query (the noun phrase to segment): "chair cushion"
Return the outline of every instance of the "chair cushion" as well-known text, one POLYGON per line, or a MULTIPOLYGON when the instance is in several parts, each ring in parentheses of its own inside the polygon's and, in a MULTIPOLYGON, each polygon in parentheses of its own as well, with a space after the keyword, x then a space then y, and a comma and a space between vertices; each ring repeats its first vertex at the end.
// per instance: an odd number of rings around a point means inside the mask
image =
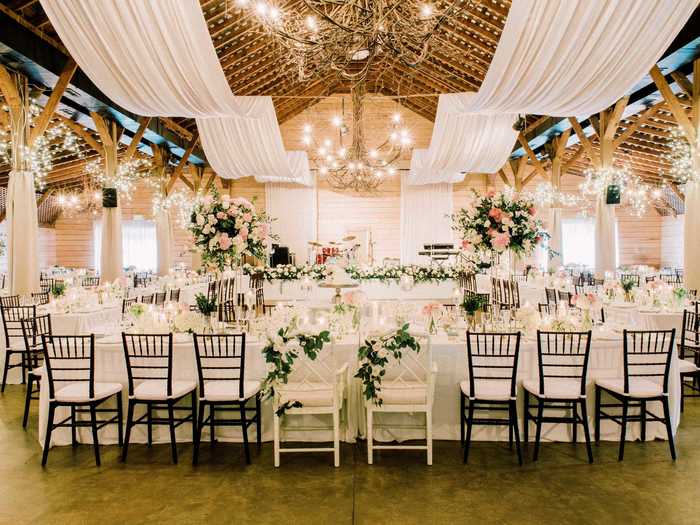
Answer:
POLYGON ((45 371, 44 365, 31 370, 29 373, 37 377, 42 377, 45 371))
POLYGON ((107 398, 121 391, 123 386, 118 383, 94 383, 94 397, 89 397, 89 386, 88 382, 76 382, 63 387, 55 393, 55 400, 62 402, 85 402, 107 398))
POLYGON ((332 407, 333 403, 333 388, 325 384, 312 385, 299 383, 289 383, 277 389, 280 396, 280 405, 287 402, 300 401, 304 407, 332 407))
POLYGON ((400 384, 390 385, 382 385, 379 395, 384 405, 423 405, 427 403, 427 384, 419 382, 405 382, 400 384))
POLYGON ((662 385, 653 381, 639 377, 631 377, 629 380, 629 392, 625 395, 624 388, 624 378, 602 379, 596 380, 596 385, 607 390, 632 397, 642 398, 657 397, 663 395, 662 385))
MULTIPOLYGON (((507 380, 482 380, 475 380, 474 385, 475 394, 474 399, 483 400, 505 401, 511 399, 511 381, 507 380)), ((468 396, 470 395, 470 385, 468 380, 460 382, 460 387, 463 393, 468 396)))
POLYGON ((544 396, 540 396, 540 387, 538 379, 530 379, 523 381, 523 388, 538 397, 553 399, 577 399, 587 397, 580 394, 581 383, 578 379, 560 378, 546 378, 544 386, 544 396))
POLYGON ((235 380, 227 380, 225 381, 206 381, 204 384, 205 400, 212 401, 241 401, 252 397, 260 391, 260 381, 244 381, 244 392, 243 397, 240 397, 239 385, 239 381, 235 380))
POLYGON ((696 373, 698 372, 698 368, 693 362, 683 359, 679 359, 679 370, 681 374, 685 374, 696 373))
POLYGON ((173 381, 172 386, 172 393, 169 397, 167 394, 167 382, 164 380, 147 380, 135 387, 133 398, 144 400, 160 400, 175 399, 183 396, 196 388, 196 383, 192 381, 173 381))

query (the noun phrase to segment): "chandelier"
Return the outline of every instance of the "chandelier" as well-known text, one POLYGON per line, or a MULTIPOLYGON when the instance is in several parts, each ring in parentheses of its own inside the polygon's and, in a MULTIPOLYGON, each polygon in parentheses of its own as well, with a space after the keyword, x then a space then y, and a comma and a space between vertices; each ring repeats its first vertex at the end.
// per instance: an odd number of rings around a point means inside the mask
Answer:
POLYGON ((352 88, 351 94, 352 106, 352 142, 348 148, 343 142, 343 136, 350 130, 344 120, 344 108, 343 115, 334 116, 331 122, 338 130, 338 147, 334 149, 333 141, 327 137, 320 145, 314 140, 310 123, 304 126, 303 143, 313 149, 309 156, 312 163, 322 177, 326 179, 331 187, 338 190, 352 190, 358 192, 372 192, 381 184, 385 177, 395 175, 398 169, 397 164, 403 153, 409 151, 412 140, 407 129, 401 126, 402 120, 401 114, 397 112, 392 116, 389 135, 381 144, 374 148, 368 149, 365 142, 363 117, 364 99, 364 84, 360 83, 352 88))
MULTIPOLYGON (((290 60, 296 67, 299 79, 304 81, 328 71, 335 71, 344 80, 358 81, 366 78, 371 66, 394 57, 407 66, 413 68, 420 64, 427 56, 430 42, 437 29, 452 16, 464 9, 464 0, 455 0, 442 9, 420 0, 303 0, 304 10, 282 10, 268 0, 236 0, 237 7, 248 11, 259 19, 267 32, 287 51, 290 60)), ((226 17, 230 18, 227 0, 226 17)))
POLYGON ((87 213, 93 216, 97 215, 102 206, 102 194, 101 187, 97 181, 89 175, 84 174, 79 187, 75 188, 60 188, 56 190, 54 202, 60 207, 62 214, 66 217, 73 217, 87 213))

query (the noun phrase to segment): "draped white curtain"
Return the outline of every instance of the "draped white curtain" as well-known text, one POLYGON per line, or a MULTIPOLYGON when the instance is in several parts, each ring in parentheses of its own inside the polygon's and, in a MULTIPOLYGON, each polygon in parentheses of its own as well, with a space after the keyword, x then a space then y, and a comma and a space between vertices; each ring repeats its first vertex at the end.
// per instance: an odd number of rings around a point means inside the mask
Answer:
POLYGON ((615 205, 606 204, 606 199, 605 195, 600 195, 596 203, 595 232, 595 273, 597 278, 603 278, 606 272, 614 273, 616 269, 617 240, 616 232, 615 205))
POLYGON ((400 235, 401 257, 402 264, 409 264, 425 262, 425 257, 419 256, 418 252, 423 249, 423 244, 452 243, 454 239, 450 216, 453 211, 453 199, 452 184, 445 183, 417 186, 410 185, 406 177, 402 177, 401 186, 401 218, 400 235))
POLYGON ((265 187, 266 195, 266 211, 273 220, 271 227, 272 232, 279 236, 278 244, 288 247, 295 254, 297 264, 305 262, 308 251, 308 242, 317 239, 317 188, 313 186, 309 187, 280 183, 267 183, 265 187))
POLYGON ((102 226, 100 240, 100 274, 103 282, 111 282, 121 276, 123 267, 122 225, 121 222, 121 210, 119 206, 114 208, 103 208, 102 226))
POLYGON ((493 59, 478 93, 462 93, 440 96, 432 140, 424 168, 425 173, 449 174, 457 171, 494 172, 502 166, 511 151, 517 135, 512 128, 516 113, 560 116, 587 116, 605 109, 626 93, 650 70, 699 4, 697 0, 516 0, 512 5, 493 59))
POLYGON ((547 268, 550 271, 556 271, 562 264, 562 233, 561 212, 561 208, 550 208, 548 218, 548 232, 550 236, 548 243, 549 248, 558 254, 553 257, 548 257, 547 268))
POLYGON ((157 271, 158 275, 168 275, 172 265, 172 254, 171 249, 173 238, 173 233, 169 213, 167 210, 161 210, 155 217, 155 223, 157 247, 157 271))
POLYGON ((10 171, 6 200, 6 212, 8 224, 8 272, 10 279, 9 287, 12 294, 25 295, 39 291, 38 234, 38 221, 33 172, 23 171, 10 171))
POLYGON ((691 182, 686 184, 685 189, 684 241, 683 257, 684 263, 684 279, 686 288, 696 290, 700 289, 700 182, 691 182))
POLYGON ((222 178, 236 178, 259 175, 289 181, 294 178, 282 143, 271 97, 235 97, 231 91, 213 45, 199 2, 194 0, 42 0, 42 6, 59 36, 83 71, 109 98, 133 113, 149 116, 175 116, 196 118, 206 157, 222 178))
POLYGON ((562 238, 561 250, 562 256, 562 264, 584 265, 590 267, 595 267, 596 255, 596 248, 595 221, 591 218, 578 217, 562 220, 561 224, 562 238))

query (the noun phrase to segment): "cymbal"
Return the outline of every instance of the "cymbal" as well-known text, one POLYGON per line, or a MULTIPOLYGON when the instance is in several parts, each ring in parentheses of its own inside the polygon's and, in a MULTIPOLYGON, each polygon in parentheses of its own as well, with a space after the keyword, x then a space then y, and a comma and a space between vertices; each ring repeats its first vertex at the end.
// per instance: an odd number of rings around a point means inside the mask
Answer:
POLYGON ((335 241, 331 241, 327 244, 334 245, 339 245, 340 243, 335 241))
POLYGON ((319 247, 323 245, 317 241, 308 241, 308 244, 312 246, 319 247))
POLYGON ((356 236, 352 235, 350 235, 345 237, 342 239, 345 243, 346 242, 352 241, 356 239, 356 236))

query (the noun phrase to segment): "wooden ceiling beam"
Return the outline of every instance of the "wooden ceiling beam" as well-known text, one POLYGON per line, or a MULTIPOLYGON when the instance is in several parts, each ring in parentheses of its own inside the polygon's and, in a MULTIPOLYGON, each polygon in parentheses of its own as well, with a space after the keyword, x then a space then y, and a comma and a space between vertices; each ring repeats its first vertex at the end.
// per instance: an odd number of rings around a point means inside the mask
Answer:
POLYGON ((77 63, 69 57, 44 107, 39 115, 34 122, 34 126, 31 131, 29 141, 31 145, 46 131, 53 115, 71 80, 77 68, 77 63))
POLYGON ((62 122, 72 129, 76 133, 94 150, 101 156, 104 156, 104 147, 96 141, 90 132, 83 127, 83 126, 69 118, 57 113, 56 115, 59 119, 62 122))
POLYGON ((680 127, 683 131, 691 144, 695 144, 697 139, 697 133, 686 112, 680 105, 678 99, 671 89, 664 76, 656 65, 651 68, 650 74, 656 85, 674 116, 680 127))
POLYGON ((624 142, 633 134, 659 110, 659 104, 652 106, 639 115, 635 121, 631 125, 627 126, 623 132, 617 137, 613 141, 614 146, 617 147, 624 142))
POLYGON ((139 126, 124 154, 124 160, 127 162, 131 160, 136 152, 139 145, 143 137, 145 132, 149 125, 152 117, 141 117, 139 120, 139 126))
MULTIPOLYGON (((174 169, 171 177, 167 184, 165 192, 166 195, 170 194, 171 191, 174 185, 181 176, 188 159, 197 144, 199 137, 197 134, 191 140, 188 146, 178 164, 174 169)), ((189 185, 191 186, 191 182, 189 185)))
POLYGON ((571 125, 579 139, 580 142, 590 159, 593 165, 600 168, 600 163, 599 156, 594 153, 591 143, 588 138, 585 134, 579 122, 576 117, 569 117, 568 119, 571 125))

